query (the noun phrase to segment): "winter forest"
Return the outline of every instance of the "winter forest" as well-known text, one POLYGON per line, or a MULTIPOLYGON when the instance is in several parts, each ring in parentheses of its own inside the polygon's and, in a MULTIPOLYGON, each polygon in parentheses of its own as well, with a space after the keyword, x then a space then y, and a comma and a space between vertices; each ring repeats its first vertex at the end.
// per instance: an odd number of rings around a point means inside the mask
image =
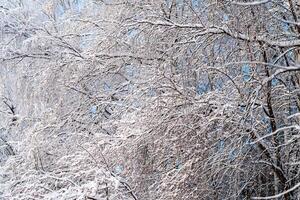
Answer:
POLYGON ((300 200, 300 0, 0 0, 0 200, 211 200, 300 200))

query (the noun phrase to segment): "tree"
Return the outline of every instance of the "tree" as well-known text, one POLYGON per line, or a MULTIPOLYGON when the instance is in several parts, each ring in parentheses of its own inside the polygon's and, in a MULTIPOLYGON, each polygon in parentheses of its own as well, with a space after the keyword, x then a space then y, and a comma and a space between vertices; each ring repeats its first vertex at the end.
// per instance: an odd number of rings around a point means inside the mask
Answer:
POLYGON ((2 38, 1 49, 3 68, 1 75, 3 103, 2 117, 7 120, 0 125, 9 131, 9 137, 1 141, 14 152, 3 163, 1 169, 3 180, 1 190, 3 198, 84 199, 270 199, 295 199, 299 194, 299 118, 300 102, 299 87, 300 83, 299 70, 299 4, 295 1, 227 1, 167 0, 145 1, 136 0, 90 1, 11 1, 3 3, 1 15, 2 38), (18 116, 13 126, 8 125, 10 114, 18 116))

